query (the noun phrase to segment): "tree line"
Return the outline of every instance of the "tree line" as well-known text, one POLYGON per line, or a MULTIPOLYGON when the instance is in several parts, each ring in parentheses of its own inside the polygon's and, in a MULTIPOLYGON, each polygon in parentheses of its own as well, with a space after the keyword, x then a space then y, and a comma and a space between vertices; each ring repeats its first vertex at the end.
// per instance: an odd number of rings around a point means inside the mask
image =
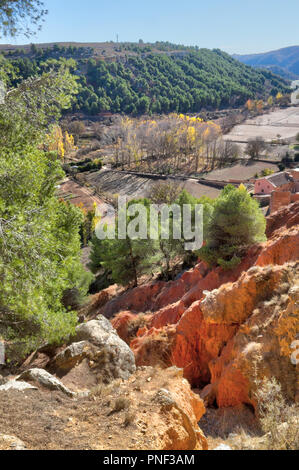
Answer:
POLYGON ((182 114, 171 114, 157 119, 132 119, 128 117, 120 119, 118 124, 114 125, 109 131, 111 139, 114 141, 113 150, 114 165, 125 170, 136 170, 164 174, 168 174, 181 172, 186 173, 196 173, 204 170, 208 171, 235 161, 240 153, 237 145, 231 142, 223 140, 220 126, 211 121, 205 122, 200 118, 192 117, 182 114))
POLYGON ((203 109, 214 109, 244 105, 248 100, 261 99, 288 93, 289 89, 286 81, 268 71, 256 70, 239 62, 220 50, 197 49, 187 48, 183 54, 150 52, 142 55, 126 55, 112 59, 92 58, 93 50, 89 48, 80 48, 55 45, 43 50, 33 45, 28 53, 20 51, 0 57, 0 76, 6 68, 9 86, 15 86, 23 80, 41 74, 46 70, 57 68, 57 64, 67 64, 72 74, 77 77, 79 90, 72 108, 73 111, 94 115, 103 112, 121 113, 129 115, 180 113, 196 113, 203 109))
MULTIPOLYGON (((138 203, 145 207, 149 218, 151 204, 159 202, 171 208, 175 202, 181 209, 187 204, 191 207, 192 230, 195 231, 195 212, 197 205, 201 204, 203 208, 203 236, 204 244, 202 248, 193 252, 185 250, 186 237, 177 238, 173 229, 175 223, 174 214, 170 220, 170 237, 165 240, 161 227, 161 218, 156 240, 150 237, 150 228, 147 224, 148 233, 145 239, 126 237, 119 238, 116 230, 116 238, 100 240, 95 234, 91 243, 90 267, 95 274, 105 271, 100 275, 106 277, 110 275, 111 281, 127 286, 136 287, 142 275, 159 273, 167 280, 172 277, 173 267, 181 261, 185 267, 190 266, 199 258, 212 266, 220 266, 224 269, 232 269, 240 264, 242 259, 251 245, 265 240, 266 220, 257 202, 252 198, 243 185, 237 188, 229 184, 214 201, 206 197, 197 199, 184 190, 178 194, 167 186, 166 192, 159 188, 151 194, 150 198, 132 200, 127 205, 127 210, 134 204, 138 203), (173 200, 168 199, 173 193, 173 200)), ((137 214, 132 214, 128 210, 127 223, 131 222, 137 214)))

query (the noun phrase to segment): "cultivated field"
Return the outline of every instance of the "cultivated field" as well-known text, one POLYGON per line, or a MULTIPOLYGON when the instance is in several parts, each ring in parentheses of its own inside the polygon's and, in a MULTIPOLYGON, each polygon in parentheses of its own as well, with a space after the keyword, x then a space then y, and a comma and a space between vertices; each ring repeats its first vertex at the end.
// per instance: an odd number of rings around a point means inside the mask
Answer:
POLYGON ((278 136, 283 139, 293 139, 299 131, 299 108, 293 107, 288 108, 279 110, 250 119, 244 122, 244 124, 238 125, 228 134, 225 137, 226 140, 231 140, 235 142, 245 143, 249 140, 258 136, 264 138, 268 143, 278 138, 278 136))
POLYGON ((207 197, 216 198, 219 194, 221 190, 201 184, 195 180, 190 179, 185 181, 179 179, 156 179, 145 176, 141 176, 124 172, 108 170, 87 174, 84 179, 91 187, 96 188, 99 195, 107 193, 116 195, 126 196, 130 199, 144 197, 148 197, 155 185, 162 182, 174 182, 182 187, 182 189, 186 189, 189 193, 196 197, 209 196, 207 197))
POLYGON ((207 175, 205 177, 206 180, 212 180, 225 181, 234 180, 247 181, 255 177, 256 173, 260 175, 263 170, 268 169, 272 170, 274 172, 278 172, 279 170, 278 166, 272 163, 268 163, 264 162, 245 160, 244 162, 233 165, 229 167, 219 169, 211 172, 207 175))

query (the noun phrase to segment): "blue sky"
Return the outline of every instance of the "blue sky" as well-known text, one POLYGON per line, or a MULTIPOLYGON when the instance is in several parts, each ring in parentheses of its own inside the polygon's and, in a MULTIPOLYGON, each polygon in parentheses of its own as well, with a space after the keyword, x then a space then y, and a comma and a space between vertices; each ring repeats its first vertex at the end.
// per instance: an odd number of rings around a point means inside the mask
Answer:
MULTIPOLYGON (((188 45, 198 45, 199 47, 220 48, 230 53, 251 53, 272 50, 292 45, 299 45, 299 0, 194 0, 190 2, 179 0, 84 0, 43 0, 49 12, 41 32, 31 38, 29 42, 61 42, 65 41, 98 42, 115 40, 118 33, 120 41, 138 41, 141 37, 145 42, 168 41, 188 45)), ((1 43, 27 44, 26 38, 19 37, 13 40, 6 38, 1 43)))

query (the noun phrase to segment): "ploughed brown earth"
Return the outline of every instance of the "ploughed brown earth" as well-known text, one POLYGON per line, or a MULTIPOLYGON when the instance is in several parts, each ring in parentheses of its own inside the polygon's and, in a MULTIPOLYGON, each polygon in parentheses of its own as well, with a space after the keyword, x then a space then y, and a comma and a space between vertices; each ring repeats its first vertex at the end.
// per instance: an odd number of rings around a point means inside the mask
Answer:
POLYGON ((31 383, 38 389, 21 392, 0 390, 0 448, 12 448, 11 437, 19 438, 28 449, 140 449, 191 450, 212 449, 225 442, 233 448, 259 448, 261 433, 256 415, 257 406, 256 393, 260 380, 275 378, 281 385, 288 403, 299 403, 299 366, 291 362, 292 345, 299 333, 299 201, 270 216, 267 221, 267 242, 250 248, 241 265, 232 271, 224 271, 220 268, 211 269, 202 262, 170 283, 155 281, 125 292, 114 286, 95 295, 81 313, 85 318, 71 342, 55 351, 38 350, 23 365, 20 371, 36 369, 49 372, 62 381, 53 388, 69 387, 64 392, 50 391, 42 385, 43 377, 31 379, 30 374, 16 379, 31 383), (242 436, 244 432, 249 437, 244 445, 242 436), (82 397, 82 391, 89 394, 82 397))

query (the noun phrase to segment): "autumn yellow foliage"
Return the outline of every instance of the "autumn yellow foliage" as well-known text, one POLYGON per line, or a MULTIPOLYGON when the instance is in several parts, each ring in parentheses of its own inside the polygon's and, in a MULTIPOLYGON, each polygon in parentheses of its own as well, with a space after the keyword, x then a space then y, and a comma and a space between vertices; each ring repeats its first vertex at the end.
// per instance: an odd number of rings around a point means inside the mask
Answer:
POLYGON ((58 155, 63 161, 65 156, 70 154, 76 148, 74 142, 74 137, 66 131, 63 135, 62 128, 58 125, 53 125, 50 130, 49 134, 47 134, 45 144, 45 149, 48 151, 52 151, 57 152, 58 155))
POLYGON ((198 171, 203 164, 203 159, 207 162, 209 167, 213 168, 216 164, 217 158, 220 158, 224 145, 222 141, 221 127, 211 120, 206 122, 199 117, 173 113, 157 119, 134 119, 127 117, 121 119, 119 136, 114 147, 115 164, 128 169, 144 167, 147 171, 152 171, 152 161, 159 162, 154 165, 159 172, 168 172, 177 171, 181 168, 185 167, 189 170, 198 171))

